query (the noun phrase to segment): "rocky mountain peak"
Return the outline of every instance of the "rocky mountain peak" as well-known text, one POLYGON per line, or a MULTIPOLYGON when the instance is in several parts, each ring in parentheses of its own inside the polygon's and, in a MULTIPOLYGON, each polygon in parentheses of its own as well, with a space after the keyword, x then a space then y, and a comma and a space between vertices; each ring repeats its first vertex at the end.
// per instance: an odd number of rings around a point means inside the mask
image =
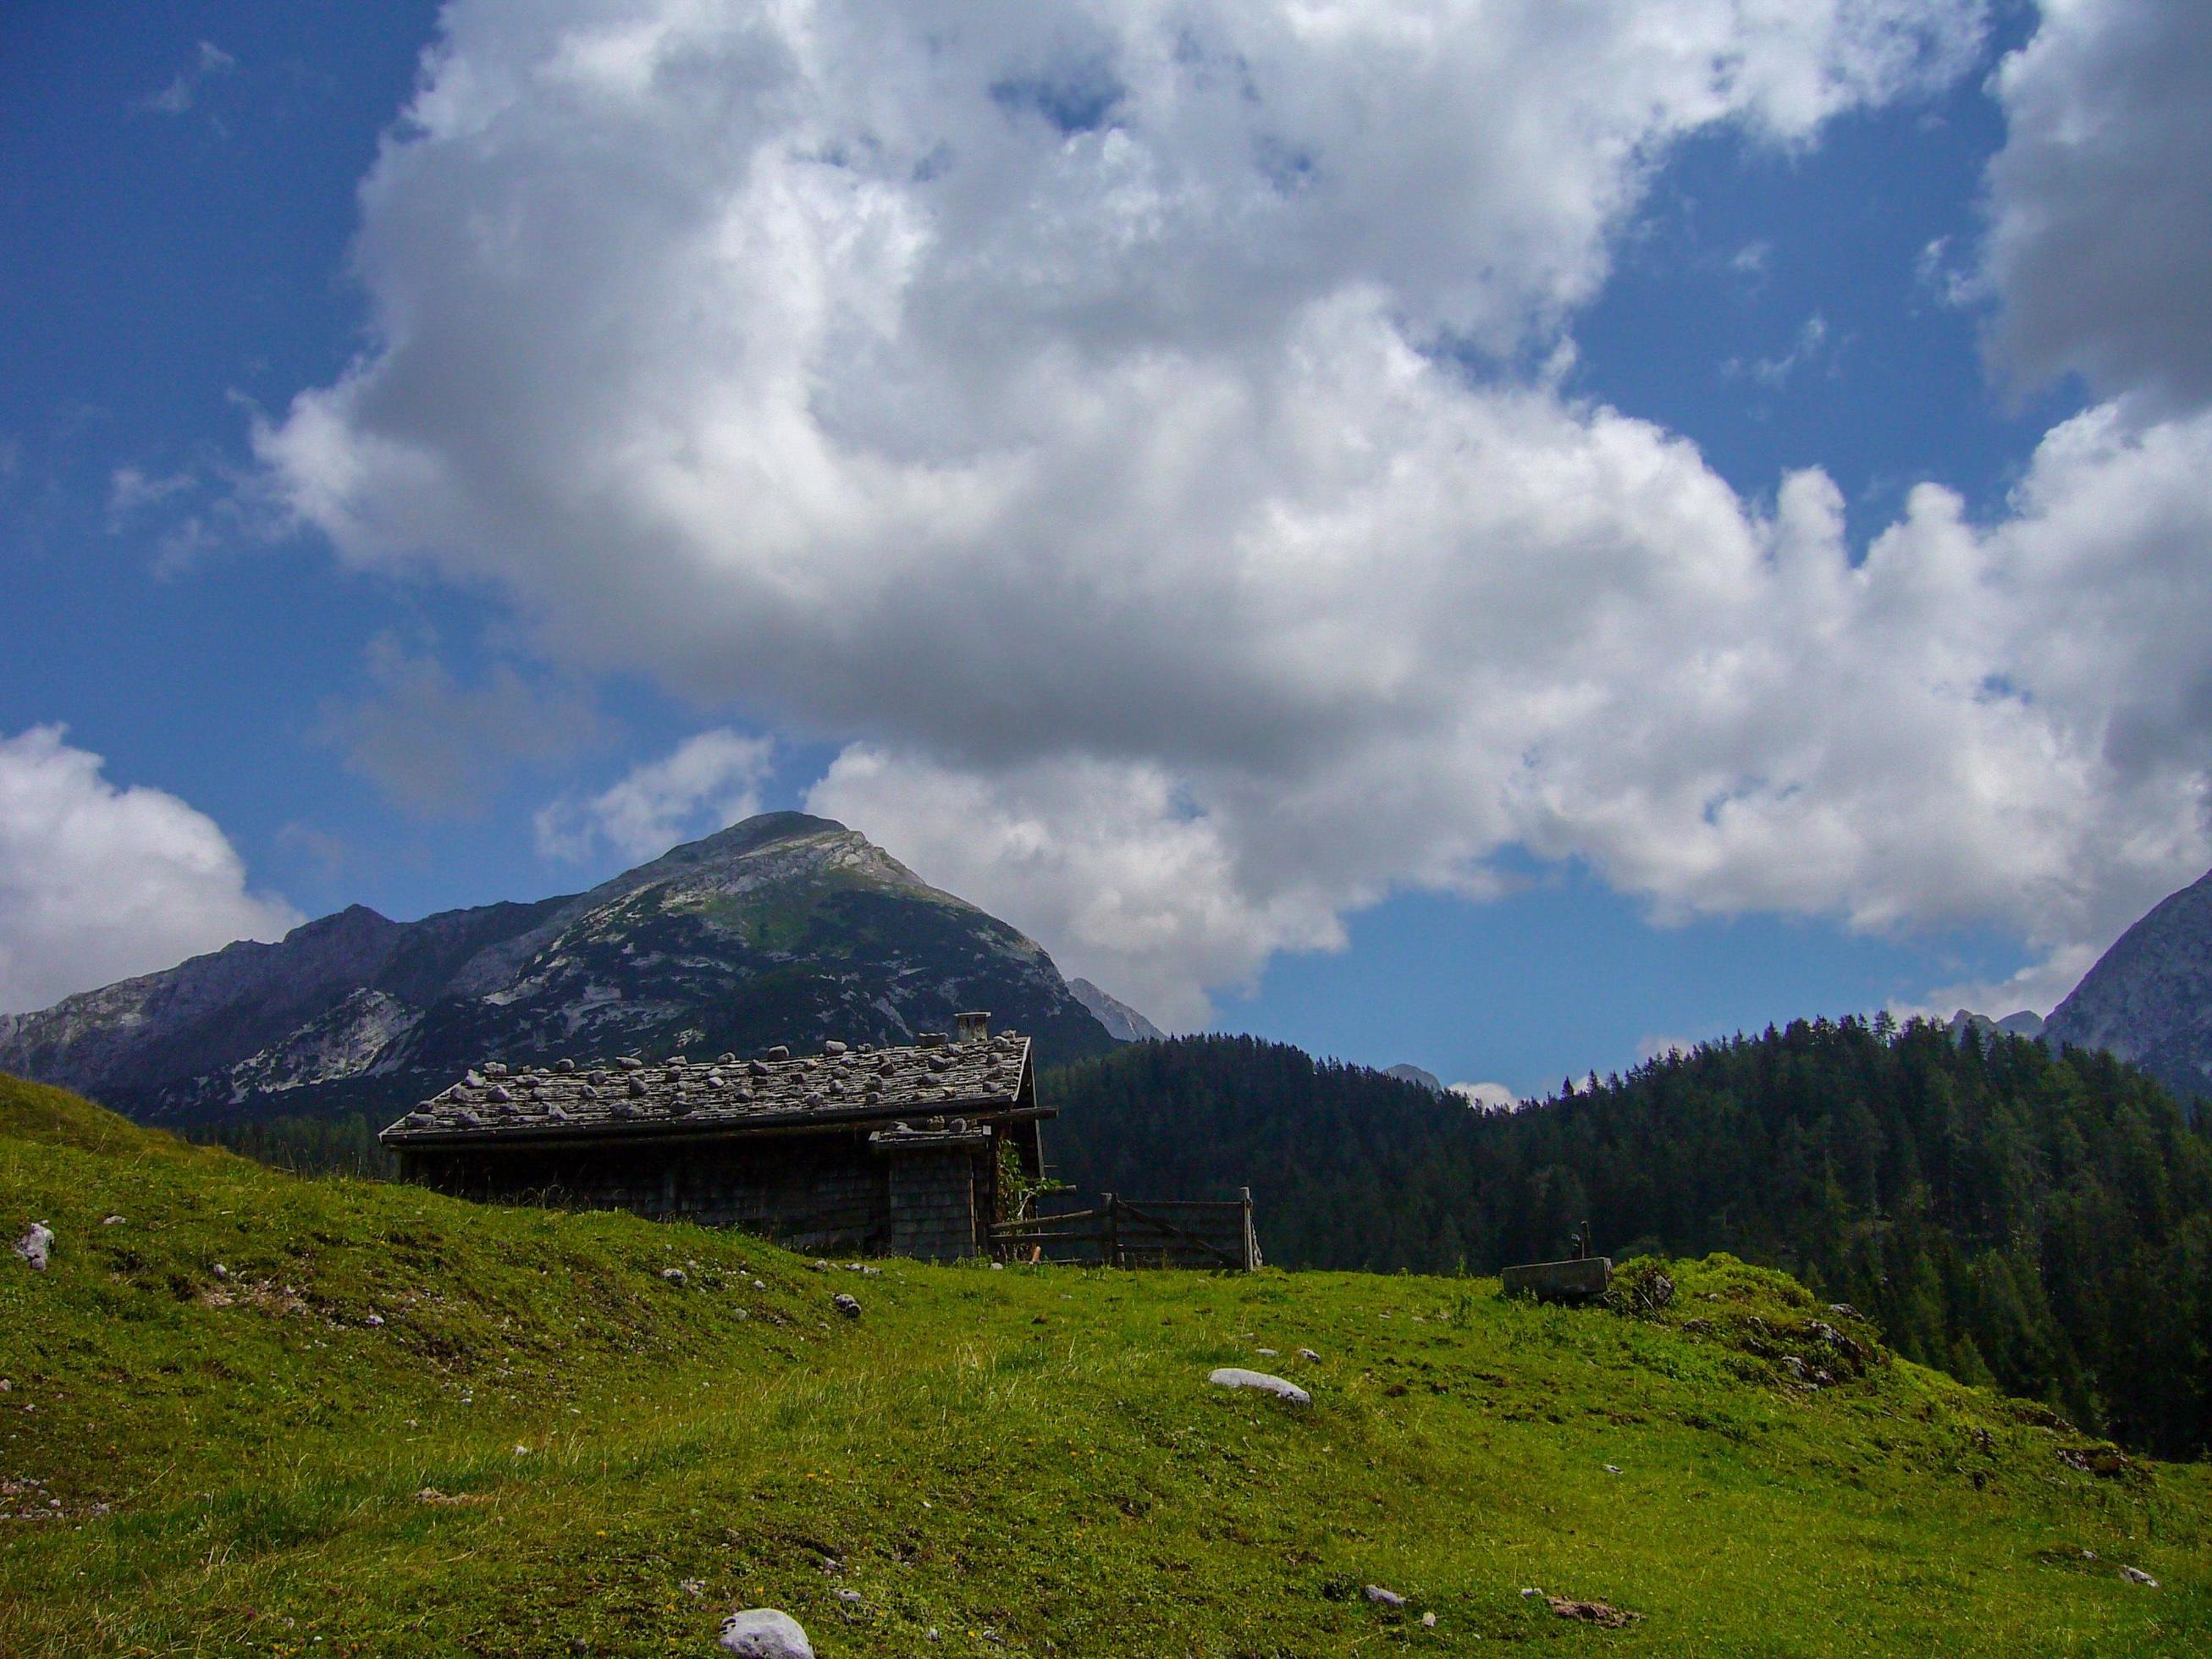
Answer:
POLYGON ((2048 1041, 2110 1052, 2145 1068, 2183 1096, 2212 1096, 2212 872, 2163 900, 2126 931, 2050 1016, 2045 1029, 2048 1041))
POLYGON ((1163 1041, 1166 1034, 1140 1012, 1083 977, 1068 980, 1069 991, 1118 1042, 1163 1041))
POLYGON ((970 904, 933 888, 861 834, 830 819, 781 811, 761 815, 671 851, 582 894, 451 911, 400 924, 359 905, 303 925, 276 945, 244 944, 0 1024, 0 1068, 83 1091, 140 1117, 178 1119, 404 1105, 486 1055, 536 1063, 568 1054, 756 1049, 778 1042, 909 1042, 918 1031, 947 1030, 958 1012, 987 1007, 1052 1058, 1102 1052, 1114 1042, 1032 939, 970 904))

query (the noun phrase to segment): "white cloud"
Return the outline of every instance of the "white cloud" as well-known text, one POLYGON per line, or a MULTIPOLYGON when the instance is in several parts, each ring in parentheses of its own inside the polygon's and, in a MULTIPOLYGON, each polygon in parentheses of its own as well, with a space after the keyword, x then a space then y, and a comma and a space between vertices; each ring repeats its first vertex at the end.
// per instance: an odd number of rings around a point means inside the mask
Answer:
POLYGON ((1990 222, 1985 272, 2000 301, 1991 344, 1996 362, 2018 381, 2033 383, 2075 370, 2105 396, 2134 391, 2162 407, 2201 404, 2212 392, 2212 195, 2203 183, 2212 172, 2212 8, 2176 0, 2042 0, 2039 25, 2028 44, 2006 58, 1996 80, 2008 125, 2006 145, 1990 167, 1990 222))
POLYGON ((961 894, 1048 944, 1064 974, 1135 988, 1139 1005, 1167 1030, 1192 1030, 1204 1024, 1211 1009, 1203 988, 1249 981, 1275 951, 1340 946, 1343 894, 1285 868, 1263 888, 1249 878, 1232 829, 1216 815, 1197 813, 1166 770, 1152 763, 1049 759, 1012 775, 979 775, 858 744, 843 752, 808 795, 807 810, 860 828, 935 884, 961 894))
POLYGON ((2071 991, 2102 953, 2101 944, 2077 943, 2060 947, 2002 978, 1952 982, 1920 993, 1890 1000, 1887 1009, 1899 1020, 1918 1016, 1946 1023, 1960 1008, 2001 1019, 2022 1010, 2047 1014, 2071 991))
POLYGON ((759 786, 770 770, 774 741, 719 727, 686 738, 663 759, 640 765, 608 790, 587 799, 564 798, 541 810, 534 818, 538 850, 544 858, 581 861, 591 858, 602 843, 637 863, 653 858, 688 837, 725 827, 760 811, 759 786))
POLYGON ((1733 379, 1746 374, 1760 386, 1778 390, 1785 386, 1797 371, 1819 359, 1827 341, 1828 327, 1824 318, 1815 312, 1801 326, 1793 338, 1791 349, 1783 356, 1758 358, 1747 366, 1739 359, 1729 359, 1723 366, 1723 376, 1733 379))
POLYGON ((0 1011, 18 1012, 44 1006, 67 994, 161 968, 240 939, 273 939, 302 920, 287 903, 246 890, 243 862, 215 822, 171 794, 143 786, 118 788, 104 779, 101 757, 67 744, 62 727, 46 725, 0 740, 0 1011))
POLYGON ((1490 1081, 1462 1081, 1449 1085, 1449 1092, 1465 1099, 1470 1106, 1481 1112, 1513 1112, 1519 1109, 1522 1098, 1504 1085, 1490 1081))
MULTIPOLYGON (((2207 422, 2102 406, 2049 435, 2000 520, 1980 525, 1931 488, 1854 563, 1836 489, 1816 471, 1784 480, 1771 508, 1742 500, 1679 437, 1498 367, 1471 377, 1440 342, 1534 362, 1605 278, 1609 244, 1670 142, 1727 124, 1781 144, 1812 143, 1826 117, 1942 82, 1972 60, 1981 10, 1896 4, 1443 5, 514 6, 464 3, 364 191, 360 261, 380 332, 372 352, 257 434, 272 480, 350 562, 502 588, 566 663, 647 672, 702 700, 732 697, 849 744, 811 799, 1177 1025, 1279 951, 1337 943, 1345 911, 1406 884, 1482 890, 1499 848, 1584 859, 1664 915, 1781 909, 1877 929, 1996 924, 2053 951, 2106 936, 2212 857, 2203 817, 2212 671, 2207 422)), ((657 850, 678 832, 652 791, 552 810, 545 844, 657 850)))
POLYGON ((109 533, 119 533, 140 512, 156 507, 195 487, 198 481, 189 471, 167 475, 149 474, 137 466, 122 466, 112 472, 106 515, 109 533))
POLYGON ((209 41, 200 40, 190 62, 160 91, 143 99, 137 107, 152 113, 182 115, 193 108, 201 88, 212 78, 235 72, 237 65, 236 57, 209 41))

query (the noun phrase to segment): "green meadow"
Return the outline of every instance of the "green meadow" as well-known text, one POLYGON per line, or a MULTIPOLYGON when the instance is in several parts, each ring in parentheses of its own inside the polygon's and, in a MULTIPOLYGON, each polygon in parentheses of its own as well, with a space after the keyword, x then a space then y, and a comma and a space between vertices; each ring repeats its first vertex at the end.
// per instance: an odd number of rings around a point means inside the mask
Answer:
POLYGON ((2052 1416, 1890 1357, 1869 1326, 1816 1303, 1789 1279, 1722 1258, 1662 1264, 1677 1289, 1666 1306, 1560 1310, 1502 1301, 1493 1279, 1267 1271, 1248 1276, 811 1262, 748 1237, 615 1216, 478 1207, 398 1185, 299 1178, 135 1127, 63 1092, 0 1079, 0 1233, 48 1221, 58 1240, 48 1272, 0 1259, 0 1652, 7 1655, 707 1655, 728 1610, 773 1605, 805 1623, 821 1656, 1316 1656, 1412 1651, 1692 1654, 2202 1654, 2212 1650, 2212 1469, 2128 1458, 2052 1416), (1312 1392, 1308 1407, 1207 1385, 1224 1364, 1279 1372, 1312 1392), (1553 1598, 1616 1609, 1617 1625, 1561 1613, 1553 1598))

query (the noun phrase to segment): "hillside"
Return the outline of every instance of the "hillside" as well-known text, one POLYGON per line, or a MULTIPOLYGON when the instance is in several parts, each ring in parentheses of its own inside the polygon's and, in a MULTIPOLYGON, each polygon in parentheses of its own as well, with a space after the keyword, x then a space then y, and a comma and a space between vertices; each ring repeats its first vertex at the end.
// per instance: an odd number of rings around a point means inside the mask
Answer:
POLYGON ((2183 1097, 2212 1097, 2212 873, 2167 897, 2127 930, 2051 1015, 2044 1028, 2049 1042, 2107 1052, 2143 1067, 2183 1097))
POLYGON ((581 895, 455 911, 398 924, 361 906, 302 926, 278 944, 240 943, 164 971, 72 997, 42 1012, 0 1018, 0 1069, 77 1090, 141 1121, 175 1124, 271 1116, 386 1115, 433 1092, 485 1057, 542 1063, 568 1054, 757 1048, 775 1042, 908 1040, 916 1030, 948 1029, 957 1011, 979 1007, 1036 1039, 1040 1054, 1061 1060, 1105 1051, 1113 1042, 1036 943, 973 906, 928 886, 863 836, 825 818, 766 814, 671 852, 581 895))
POLYGON ((2192 1125, 2154 1081, 2105 1055, 2053 1053, 2021 1037, 1955 1042, 1942 1027, 1919 1022, 1895 1033, 1848 1020, 1807 1022, 1672 1056, 1518 1114, 1482 1115, 1409 1083, 1248 1038, 1190 1038, 1130 1048, 1042 1078, 1042 1097, 1061 1109, 1046 1139, 1055 1173, 1079 1188, 1141 1195, 1253 1187, 1269 1259, 1288 1266, 1437 1272, 1554 1256, 1584 1218, 1611 1254, 1726 1252, 1800 1273, 1824 1295, 1866 1308, 1906 1355, 2039 1399, 2143 1448, 2194 1456, 2212 1444, 2212 1124, 2192 1125))
POLYGON ((752 1239, 622 1217, 479 1208, 410 1188, 298 1179, 130 1126, 59 1092, 0 1080, 0 1230, 46 1218, 58 1236, 50 1271, 0 1255, 0 1624, 10 1654, 704 1654, 729 1607, 775 1604, 802 1619, 823 1655, 1332 1655, 1412 1639, 1437 1652, 1486 1653, 1498 1639, 1670 1653, 2188 1654, 2212 1641, 2212 1469, 2130 1462, 2051 1418, 1899 1360, 1783 1278, 1720 1260, 1678 1266, 1673 1305, 1645 1316, 1503 1304, 1488 1280, 1267 1273, 1245 1278, 885 1264, 880 1273, 823 1273, 752 1239), (1206 1386, 1212 1366, 1240 1363, 1291 1372, 1314 1395, 1304 1410, 1206 1386), (1637 1615, 1616 1632, 1561 1614, 1533 1589, 1637 1615), (1407 1596, 1402 1613, 1364 1598, 1368 1583, 1407 1596), (856 1322, 830 1312, 837 1291, 860 1299, 856 1322))

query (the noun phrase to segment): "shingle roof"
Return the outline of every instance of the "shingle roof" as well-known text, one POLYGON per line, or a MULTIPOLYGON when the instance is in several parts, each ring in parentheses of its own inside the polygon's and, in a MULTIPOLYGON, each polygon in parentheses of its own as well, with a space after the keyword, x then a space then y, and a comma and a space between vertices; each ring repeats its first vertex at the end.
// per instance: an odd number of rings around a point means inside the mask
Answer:
POLYGON ((380 1139, 392 1146, 559 1139, 611 1133, 696 1132, 993 1115, 1021 1107, 1030 1073, 1030 1039, 1006 1034, 972 1042, 887 1048, 829 1042, 821 1054, 794 1058, 780 1048, 760 1058, 647 1062, 629 1055, 607 1062, 560 1061, 551 1066, 514 1067, 488 1061, 382 1131, 380 1139))

